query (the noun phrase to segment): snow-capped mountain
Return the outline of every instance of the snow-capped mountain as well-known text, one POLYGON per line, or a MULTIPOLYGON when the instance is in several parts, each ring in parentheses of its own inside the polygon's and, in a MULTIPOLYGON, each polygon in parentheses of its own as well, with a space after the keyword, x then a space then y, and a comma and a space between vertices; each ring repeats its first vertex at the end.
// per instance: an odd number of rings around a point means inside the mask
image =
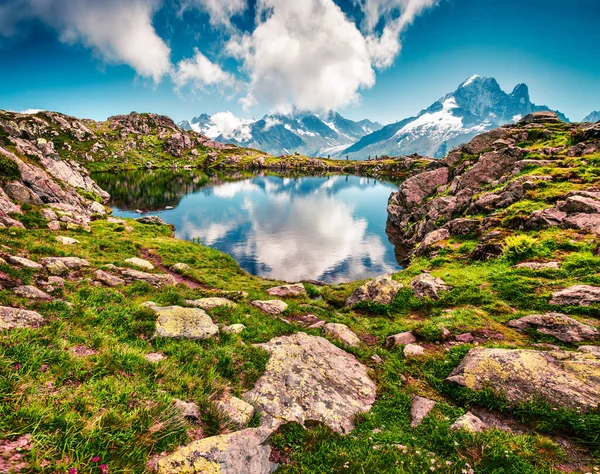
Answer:
MULTIPOLYGON (((349 155, 352 159, 364 159, 369 156, 384 155, 396 156, 417 153, 422 155, 440 158, 453 148, 472 139, 475 135, 503 124, 514 122, 533 111, 550 110, 547 106, 537 106, 530 101, 528 87, 524 84, 518 84, 510 94, 505 93, 494 78, 488 78, 475 75, 465 81, 453 92, 446 95, 415 116, 386 126, 379 130, 364 137, 351 146, 340 151, 339 156, 349 155)), ((569 121, 564 115, 557 111, 562 120, 569 121)))
POLYGON ((222 112, 211 116, 203 114, 188 121, 183 121, 178 124, 182 129, 195 130, 219 142, 236 144, 246 147, 259 149, 275 155, 288 154, 296 152, 310 156, 324 156, 333 155, 371 133, 382 128, 381 124, 367 120, 357 122, 347 119, 335 112, 322 115, 306 113, 267 115, 260 120, 236 118, 231 112, 222 112))
POLYGON ((600 121, 600 111, 593 111, 583 119, 583 122, 589 122, 594 123, 600 121))

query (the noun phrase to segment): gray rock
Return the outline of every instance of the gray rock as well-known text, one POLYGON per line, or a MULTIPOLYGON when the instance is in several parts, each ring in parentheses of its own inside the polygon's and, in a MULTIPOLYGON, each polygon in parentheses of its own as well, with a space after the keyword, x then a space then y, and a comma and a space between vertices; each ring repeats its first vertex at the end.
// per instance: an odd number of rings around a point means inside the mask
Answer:
POLYGON ((533 270, 557 269, 561 268, 560 267, 560 262, 553 261, 551 262, 525 262, 515 265, 515 268, 525 268, 533 270))
POLYGON ((252 305, 258 308, 262 311, 268 314, 278 315, 282 313, 287 309, 288 305, 284 302, 280 300, 256 300, 251 302, 252 305))
POLYGON ((423 397, 418 396, 414 396, 413 398, 411 410, 411 427, 416 427, 420 425, 422 421, 430 412, 436 404, 436 402, 423 397))
POLYGON ((161 307, 151 302, 149 302, 144 305, 151 309, 157 314, 156 328, 155 337, 195 339, 206 339, 212 337, 218 333, 218 327, 213 323, 211 319, 202 309, 194 308, 187 308, 176 306, 161 307))
POLYGON ((451 430, 463 430, 474 433, 483 431, 489 427, 479 418, 470 412, 467 413, 458 418, 450 427, 451 430))
POLYGON ((122 270, 122 275, 128 279, 133 280, 140 281, 144 281, 149 284, 153 286, 160 287, 172 285, 176 285, 176 280, 172 275, 166 274, 152 274, 131 269, 122 270))
POLYGON ((0 306, 0 330, 16 328, 36 327, 40 325, 44 322, 43 316, 36 312, 12 307, 0 306))
POLYGON ((125 284, 125 280, 102 270, 97 270, 95 273, 95 278, 108 286, 113 287, 123 285, 125 284))
POLYGON ((14 256, 8 256, 7 258, 8 262, 13 264, 22 266, 26 268, 37 270, 41 270, 43 267, 42 265, 26 258, 14 256))
POLYGON ((390 304, 403 286, 397 282, 393 280, 391 274, 386 274, 373 279, 355 290, 346 301, 346 305, 352 305, 364 301, 369 301, 381 304, 390 304))
POLYGON ((300 283, 295 283, 271 288, 267 290, 267 293, 272 296, 285 297, 290 297, 302 295, 306 295, 306 291, 304 285, 300 283))
POLYGON ((144 357, 147 361, 153 363, 157 363, 167 358, 168 357, 161 352, 151 352, 146 354, 145 353, 144 357))
POLYGON ((553 292, 550 304, 556 305, 579 306, 589 306, 593 304, 600 304, 600 287, 588 285, 574 285, 562 290, 553 292))
POLYGON ((447 291, 451 288, 440 278, 434 277, 428 273, 423 273, 411 280, 410 284, 413 292, 419 298, 427 297, 434 300, 439 299, 439 291, 447 291))
POLYGON ((64 236, 57 236, 55 239, 59 242, 65 245, 73 245, 78 244, 81 242, 76 239, 64 236))
POLYGON ((188 265, 184 263, 177 263, 170 267, 170 270, 176 273, 181 274, 185 274, 185 273, 190 271, 191 267, 188 265))
POLYGON ((254 407, 250 404, 243 400, 225 393, 215 403, 215 407, 233 423, 237 429, 241 429, 247 425, 254 415, 255 411, 254 407))
POLYGON ((178 399, 174 399, 173 403, 175 408, 180 412, 182 416, 198 421, 201 419, 201 411, 199 407, 196 403, 192 402, 186 402, 182 400, 178 399))
POLYGON ((143 216, 145 217, 136 218, 135 220, 140 223, 142 224, 153 225, 170 225, 161 218, 157 216, 143 216))
POLYGON ((226 298, 218 297, 209 297, 207 298, 202 298, 194 300, 185 300, 185 304, 189 306, 197 307, 201 308, 205 310, 211 309, 216 307, 225 306, 232 308, 238 307, 236 303, 226 298))
POLYGON ((13 292, 17 295, 25 298, 34 299, 42 299, 49 300, 53 298, 50 295, 40 290, 34 286, 28 285, 23 285, 25 286, 20 286, 13 288, 13 292))
POLYGON ((150 262, 144 259, 133 257, 134 258, 129 258, 125 260, 125 263, 127 263, 138 268, 140 268, 144 270, 154 270, 154 265, 150 262))
POLYGON ((585 345, 583 346, 578 347, 578 351, 592 355, 599 359, 600 359, 600 346, 585 345))
POLYGON ((446 240, 450 237, 450 232, 446 229, 442 228, 429 232, 421 242, 419 246, 415 250, 415 255, 420 256, 425 255, 430 252, 436 248, 440 248, 439 242, 446 240))
POLYGON ((76 257, 47 257, 40 260, 44 266, 52 265, 58 262, 63 264, 70 269, 75 270, 80 270, 81 268, 90 266, 90 264, 87 260, 76 257))
POLYGON ((408 344, 403 348, 403 353, 406 358, 413 358, 421 356, 425 354, 425 350, 422 346, 415 344, 408 344))
POLYGON ((530 328, 534 328, 540 333, 552 336, 564 342, 568 342, 573 343, 594 340, 600 337, 600 331, 592 326, 582 323, 561 313, 547 313, 543 314, 526 316, 509 322, 508 326, 516 329, 523 330, 530 328))
POLYGON ((416 338, 411 331, 404 332, 389 336, 386 339, 386 345, 389 347, 396 347, 402 345, 411 344, 416 342, 416 338))
POLYGON ((325 333, 333 338, 337 339, 346 345, 352 347, 358 347, 361 342, 357 335, 347 326, 343 324, 335 323, 328 323, 324 325, 323 329, 325 333))
POLYGON ((238 323, 237 324, 233 324, 226 326, 222 327, 221 331, 225 333, 234 334, 238 334, 242 333, 246 326, 242 324, 238 323))

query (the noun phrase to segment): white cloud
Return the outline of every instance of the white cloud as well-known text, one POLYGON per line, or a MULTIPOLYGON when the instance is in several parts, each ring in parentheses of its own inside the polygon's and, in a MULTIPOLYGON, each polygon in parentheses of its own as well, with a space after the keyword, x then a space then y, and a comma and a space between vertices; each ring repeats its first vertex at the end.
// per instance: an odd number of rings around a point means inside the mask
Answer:
POLYGON ((249 126, 252 122, 252 120, 238 118, 233 113, 229 112, 221 112, 211 116, 211 120, 220 131, 224 138, 234 138, 239 141, 248 141, 252 139, 251 131, 249 126))
POLYGON ((193 6, 208 13, 209 15, 211 25, 218 26, 222 25, 227 27, 231 26, 231 17, 237 15, 241 14, 247 9, 246 0, 186 0, 181 3, 183 9, 193 6))
POLYGON ((234 79, 232 75, 222 70, 220 66, 212 62, 197 49, 195 49, 193 58, 181 60, 177 65, 172 74, 173 81, 178 89, 186 86, 190 86, 194 89, 202 89, 206 86, 223 84, 228 85, 234 84, 234 79))
POLYGON ((257 18, 258 24, 253 33, 231 39, 228 48, 229 52, 243 61, 250 76, 248 93, 243 103, 247 107, 259 102, 265 102, 278 111, 287 112, 293 107, 304 110, 329 110, 344 106, 356 100, 359 89, 370 87, 374 84, 375 78, 365 40, 355 24, 347 19, 339 7, 331 0, 305 0, 292 2, 288 0, 259 0, 257 6, 257 18))

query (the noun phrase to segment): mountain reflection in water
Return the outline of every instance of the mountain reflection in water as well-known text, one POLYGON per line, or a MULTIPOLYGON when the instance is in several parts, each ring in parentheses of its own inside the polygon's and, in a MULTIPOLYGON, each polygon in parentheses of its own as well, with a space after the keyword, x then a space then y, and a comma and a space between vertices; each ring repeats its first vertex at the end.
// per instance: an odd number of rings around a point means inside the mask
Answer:
POLYGON ((235 181, 223 181, 198 172, 178 173, 171 171, 145 171, 94 175, 97 183, 111 194, 115 216, 138 217, 137 208, 147 214, 158 215, 176 227, 175 235, 182 239, 199 239, 202 243, 232 255, 246 271, 262 277, 289 281, 316 280, 339 282, 366 278, 398 270, 393 247, 385 234, 387 198, 397 186, 370 178, 342 175, 322 177, 285 178, 270 176, 256 176, 235 181))

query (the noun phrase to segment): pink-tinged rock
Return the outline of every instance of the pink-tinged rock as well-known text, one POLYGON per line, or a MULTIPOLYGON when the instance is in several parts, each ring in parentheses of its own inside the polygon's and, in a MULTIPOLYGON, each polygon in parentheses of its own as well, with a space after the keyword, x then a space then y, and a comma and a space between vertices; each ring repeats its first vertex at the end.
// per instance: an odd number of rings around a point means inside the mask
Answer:
POLYGON ((300 283, 295 283, 271 288, 267 290, 267 293, 272 296, 285 297, 290 297, 302 295, 305 295, 306 293, 305 287, 300 283))

